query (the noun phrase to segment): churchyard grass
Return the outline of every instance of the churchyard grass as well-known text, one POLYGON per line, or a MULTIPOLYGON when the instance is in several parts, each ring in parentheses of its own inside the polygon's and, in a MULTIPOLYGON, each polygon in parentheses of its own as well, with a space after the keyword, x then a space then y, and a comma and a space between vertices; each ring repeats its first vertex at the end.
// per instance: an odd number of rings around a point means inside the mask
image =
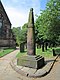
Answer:
POLYGON ((18 58, 24 55, 27 55, 27 51, 23 51, 25 52, 20 52, 15 56, 18 58))
POLYGON ((48 58, 52 58, 53 57, 53 53, 51 48, 48 48, 46 52, 46 49, 43 53, 42 50, 43 49, 37 49, 36 51, 36 55, 38 55, 48 58))
POLYGON ((0 57, 2 57, 8 54, 13 51, 15 50, 13 49, 0 49, 0 57))
MULTIPOLYGON (((40 48, 38 49, 36 49, 36 55, 40 55, 46 57, 52 57, 53 55, 52 54, 52 50, 50 49, 46 50, 48 51, 42 52, 42 50, 40 48)), ((27 51, 23 52, 22 53, 20 52, 18 53, 16 57, 18 58, 22 56, 27 55, 27 51)))
POLYGON ((53 48, 55 49, 55 53, 58 54, 60 54, 60 47, 55 47, 57 48, 53 48))
MULTIPOLYGON (((41 48, 37 49, 36 50, 36 55, 40 55, 46 58, 53 58, 53 54, 52 49, 54 49, 57 55, 58 54, 60 53, 60 47, 55 47, 57 48, 48 48, 46 52, 46 49, 43 53, 41 48)), ((16 57, 19 58, 20 56, 27 55, 27 51, 23 52, 22 53, 20 52, 18 53, 16 57)))

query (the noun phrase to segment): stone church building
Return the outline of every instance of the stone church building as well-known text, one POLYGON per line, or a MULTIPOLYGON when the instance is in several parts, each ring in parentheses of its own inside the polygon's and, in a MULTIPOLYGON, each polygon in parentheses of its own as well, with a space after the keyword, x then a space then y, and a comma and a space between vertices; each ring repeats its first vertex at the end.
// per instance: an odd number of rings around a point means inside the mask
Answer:
POLYGON ((7 15, 2 3, 1 0, 0 1, 0 48, 3 47, 15 48, 16 46, 16 41, 14 37, 13 33, 11 29, 11 23, 7 15))

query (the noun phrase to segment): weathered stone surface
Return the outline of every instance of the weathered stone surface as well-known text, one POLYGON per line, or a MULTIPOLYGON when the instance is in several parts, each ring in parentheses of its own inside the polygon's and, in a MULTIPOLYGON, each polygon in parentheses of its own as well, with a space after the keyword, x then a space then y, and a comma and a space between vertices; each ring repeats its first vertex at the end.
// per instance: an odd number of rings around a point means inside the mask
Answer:
POLYGON ((9 47, 14 48, 16 47, 16 44, 14 40, 10 39, 11 40, 5 39, 7 40, 3 39, 1 40, 0 38, 0 47, 7 47, 11 48, 9 47))
POLYGON ((37 70, 38 71, 34 74, 29 74, 29 77, 40 77, 44 75, 45 73, 46 75, 46 71, 41 69, 37 70))
POLYGON ((33 9, 32 7, 30 10, 29 16, 28 25, 27 38, 27 54, 30 55, 35 55, 35 35, 34 22, 33 9))
POLYGON ((28 56, 24 56, 20 57, 17 61, 17 64, 21 66, 24 66, 37 69, 41 68, 44 64, 44 58, 41 56, 34 56, 26 55, 28 56))
POLYGON ((16 48, 16 43, 15 38, 12 31, 11 27, 11 23, 6 13, 2 3, 1 0, 0 1, 0 48, 4 47, 5 49, 7 47, 12 48, 16 48))

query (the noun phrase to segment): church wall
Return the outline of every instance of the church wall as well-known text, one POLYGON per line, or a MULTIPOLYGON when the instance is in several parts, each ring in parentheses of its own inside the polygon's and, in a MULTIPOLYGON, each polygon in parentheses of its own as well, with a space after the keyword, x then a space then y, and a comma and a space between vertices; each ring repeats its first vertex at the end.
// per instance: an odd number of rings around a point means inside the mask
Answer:
POLYGON ((12 47, 12 48, 16 47, 16 42, 13 35, 11 28, 11 24, 7 15, 3 6, 4 5, 1 5, 2 4, 0 0, 0 18, 1 20, 2 18, 2 27, 0 29, 0 33, 1 31, 0 36, 0 47, 12 47))
POLYGON ((14 40, 0 40, 0 47, 8 47, 15 48, 16 44, 14 40))

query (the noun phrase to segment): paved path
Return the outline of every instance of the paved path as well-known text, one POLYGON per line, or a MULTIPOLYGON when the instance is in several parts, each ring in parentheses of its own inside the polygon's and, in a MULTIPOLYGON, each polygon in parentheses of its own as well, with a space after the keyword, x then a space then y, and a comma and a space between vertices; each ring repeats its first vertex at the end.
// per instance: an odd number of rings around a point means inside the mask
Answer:
POLYGON ((1 58, 0 59, 0 80, 22 80, 20 78, 20 74, 19 74, 15 71, 14 71, 10 65, 10 61, 15 57, 19 50, 18 49, 5 56, 1 58))
POLYGON ((12 68, 10 65, 11 60, 15 57, 19 50, 14 50, 16 51, 12 52, 9 54, 1 58, 0 59, 0 80, 60 80, 60 58, 58 58, 56 63, 55 63, 53 68, 49 74, 44 77, 40 78, 30 78, 23 76, 19 74, 14 70, 12 68))

